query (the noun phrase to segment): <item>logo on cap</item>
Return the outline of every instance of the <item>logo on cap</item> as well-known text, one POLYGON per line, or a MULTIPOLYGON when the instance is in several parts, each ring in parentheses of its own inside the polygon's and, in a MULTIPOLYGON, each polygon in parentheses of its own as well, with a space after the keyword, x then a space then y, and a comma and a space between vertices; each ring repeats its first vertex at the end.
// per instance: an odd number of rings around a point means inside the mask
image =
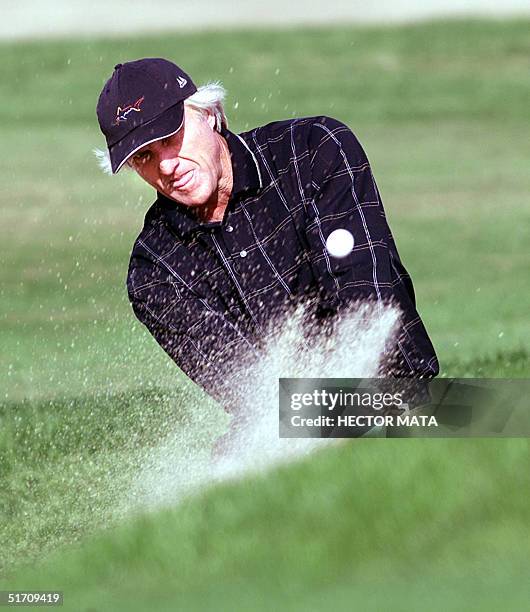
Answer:
POLYGON ((124 107, 118 106, 116 112, 115 126, 127 121, 127 116, 132 112, 141 112, 141 105, 144 100, 144 95, 135 102, 124 107))
POLYGON ((181 89, 187 84, 187 80, 181 76, 178 76, 177 79, 178 84, 181 89))

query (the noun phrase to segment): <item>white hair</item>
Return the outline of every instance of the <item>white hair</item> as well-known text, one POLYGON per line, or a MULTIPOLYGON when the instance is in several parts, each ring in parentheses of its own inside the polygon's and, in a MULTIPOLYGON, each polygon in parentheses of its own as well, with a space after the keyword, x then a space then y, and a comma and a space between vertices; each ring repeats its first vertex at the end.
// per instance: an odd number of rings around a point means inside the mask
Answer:
MULTIPOLYGON (((184 100, 184 106, 189 107, 204 113, 208 113, 214 116, 215 120, 214 129, 220 133, 222 128, 227 128, 228 124, 223 104, 226 96, 226 90, 219 81, 213 81, 199 87, 196 93, 184 100)), ((107 149, 94 148, 93 152, 100 168, 105 174, 112 175, 112 168, 109 154, 107 149)), ((129 167, 126 163, 123 167, 129 167)))
POLYGON ((92 151, 96 158, 98 164, 100 168, 105 174, 112 175, 112 170, 110 156, 108 150, 104 149, 94 148, 92 151))
POLYGON ((227 128, 228 124, 223 104, 226 96, 226 91, 220 82, 214 81, 198 88, 197 92, 184 100, 184 105, 194 108, 202 112, 207 112, 215 116, 215 130, 220 132, 222 128, 227 128))

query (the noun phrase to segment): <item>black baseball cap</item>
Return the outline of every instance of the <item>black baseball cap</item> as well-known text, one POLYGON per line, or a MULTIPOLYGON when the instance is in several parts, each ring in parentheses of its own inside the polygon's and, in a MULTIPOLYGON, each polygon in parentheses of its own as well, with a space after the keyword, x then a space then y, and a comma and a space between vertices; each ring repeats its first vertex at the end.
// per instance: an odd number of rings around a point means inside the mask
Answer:
POLYGON ((132 154, 147 144, 174 134, 182 127, 184 116, 184 100, 195 93, 197 89, 189 76, 175 64, 163 58, 146 58, 115 65, 113 74, 106 83, 100 95, 97 106, 97 114, 100 128, 105 136, 110 156, 112 171, 115 174, 132 154))

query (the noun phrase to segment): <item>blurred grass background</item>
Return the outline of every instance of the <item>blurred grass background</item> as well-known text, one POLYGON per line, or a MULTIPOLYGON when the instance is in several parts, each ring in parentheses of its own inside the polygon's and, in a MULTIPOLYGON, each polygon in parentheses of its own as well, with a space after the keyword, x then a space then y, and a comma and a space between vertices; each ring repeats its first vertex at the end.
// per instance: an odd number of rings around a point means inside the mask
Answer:
MULTIPOLYGON (((128 39, 4 43, 0 45, 2 224, 0 228, 2 403, 0 407, 0 493, 2 566, 8 577, 18 564, 45 556, 60 545, 77 541, 116 521, 117 507, 142 454, 189 419, 189 401, 204 401, 132 317, 124 286, 130 248, 154 193, 130 172, 110 179, 99 172, 90 149, 104 144, 95 119, 96 97, 115 64, 144 56, 163 56, 182 64, 198 84, 219 78, 229 90, 227 108, 231 130, 240 131, 277 119, 326 113, 351 126, 368 153, 402 258, 414 281, 419 309, 439 355, 444 376, 529 376, 530 296, 528 289, 530 222, 530 126, 528 121, 530 21, 445 21, 406 26, 178 34, 128 39)), ((185 603, 181 609, 206 609, 242 608, 270 609, 270 601, 294 609, 318 609, 320 600, 348 609, 355 596, 373 607, 459 609, 460 596, 486 610, 523 602, 523 583, 515 580, 525 563, 528 514, 524 500, 528 454, 527 441, 368 440, 324 453, 314 460, 208 493, 177 508, 124 525, 76 551, 61 553, 35 574, 18 574, 22 585, 68 588, 70 603, 105 609, 113 595, 123 596, 123 609, 144 609, 157 590, 160 609, 171 609, 173 597, 185 603), (126 598, 140 588, 137 602, 126 598)), ((207 403, 215 427, 216 408, 207 403)))

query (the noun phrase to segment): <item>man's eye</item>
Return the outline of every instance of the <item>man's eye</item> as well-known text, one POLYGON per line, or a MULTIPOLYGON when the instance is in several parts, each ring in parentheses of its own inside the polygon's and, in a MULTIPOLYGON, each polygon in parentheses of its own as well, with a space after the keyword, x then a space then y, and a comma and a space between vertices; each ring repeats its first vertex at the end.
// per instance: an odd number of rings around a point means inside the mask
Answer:
POLYGON ((137 153, 134 157, 134 161, 139 163, 143 163, 149 160, 150 156, 150 152, 143 152, 141 153, 137 153))

